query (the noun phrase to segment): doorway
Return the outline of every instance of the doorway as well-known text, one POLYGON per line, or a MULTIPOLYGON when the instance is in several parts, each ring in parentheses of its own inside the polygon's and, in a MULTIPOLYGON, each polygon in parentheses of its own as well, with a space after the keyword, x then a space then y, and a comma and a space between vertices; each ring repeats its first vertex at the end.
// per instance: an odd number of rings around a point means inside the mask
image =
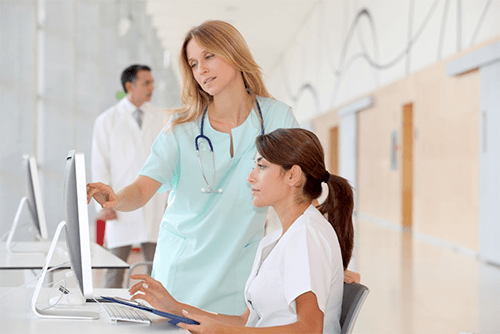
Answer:
POLYGON ((402 115, 402 137, 403 141, 402 148, 402 225, 404 229, 411 229, 412 225, 413 201, 413 104, 411 103, 403 106, 402 115))
POLYGON ((336 126, 330 129, 330 164, 329 169, 332 174, 338 175, 339 169, 339 155, 338 150, 339 128, 340 127, 336 126))

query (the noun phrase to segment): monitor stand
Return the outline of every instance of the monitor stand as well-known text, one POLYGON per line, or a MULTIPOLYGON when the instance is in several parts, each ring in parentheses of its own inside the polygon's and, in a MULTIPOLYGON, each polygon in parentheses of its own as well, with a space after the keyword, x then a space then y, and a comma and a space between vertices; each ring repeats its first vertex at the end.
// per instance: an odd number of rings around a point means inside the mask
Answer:
POLYGON ((50 262, 60 235, 62 230, 66 224, 66 221, 61 221, 58 226, 52 241, 43 267, 32 297, 30 304, 31 310, 38 316, 42 318, 70 319, 91 320, 99 319, 99 311, 91 310, 86 310, 79 307, 70 306, 64 307, 55 307, 44 309, 39 309, 36 305, 48 268, 50 262))
POLYGON ((17 229, 22 211, 22 210, 27 204, 27 197, 23 197, 20 202, 17 211, 11 228, 9 232, 6 244, 6 248, 9 253, 45 253, 45 251, 43 250, 15 250, 13 246, 16 242, 12 242, 12 240, 17 229))

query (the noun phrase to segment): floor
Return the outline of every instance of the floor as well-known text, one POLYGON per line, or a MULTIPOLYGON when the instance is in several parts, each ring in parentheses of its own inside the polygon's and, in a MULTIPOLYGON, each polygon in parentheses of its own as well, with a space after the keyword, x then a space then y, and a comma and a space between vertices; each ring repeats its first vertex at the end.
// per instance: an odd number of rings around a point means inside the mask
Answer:
POLYGON ((358 317, 354 332, 359 334, 378 333, 418 334, 473 333, 487 334, 492 333, 500 333, 500 268, 479 261, 473 256, 437 245, 421 239, 412 237, 412 233, 406 233, 363 219, 358 219, 356 231, 356 253, 352 264, 361 274, 361 281, 371 290, 358 317))

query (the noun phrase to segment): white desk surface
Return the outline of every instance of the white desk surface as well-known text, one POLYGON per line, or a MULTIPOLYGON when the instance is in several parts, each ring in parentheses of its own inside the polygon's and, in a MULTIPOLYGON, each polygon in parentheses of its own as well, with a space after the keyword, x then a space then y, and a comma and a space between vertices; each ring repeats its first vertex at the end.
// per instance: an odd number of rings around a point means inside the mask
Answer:
MULTIPOLYGON (((96 320, 45 319, 39 318, 29 309, 29 304, 34 287, 26 287, 12 292, 6 296, 3 295, 8 292, 11 288, 0 287, 0 296, 4 296, 0 300, 0 332, 3 334, 17 334, 21 333, 26 334, 31 333, 56 334, 60 333, 71 334, 89 333, 122 334, 154 333, 158 332, 182 334, 190 332, 168 323, 168 319, 150 314, 146 315, 152 320, 152 324, 144 324, 125 322, 120 322, 112 323, 103 309, 99 311, 100 319, 96 320)), ((130 297, 126 289, 94 289, 94 295, 119 296, 126 298, 130 297)), ((101 309, 99 305, 95 303, 88 303, 83 307, 97 310, 101 309)), ((49 289, 44 289, 45 296, 41 294, 37 304, 44 305, 44 299, 49 289)))
MULTIPOLYGON (((14 270, 33 269, 42 269, 50 246, 51 241, 35 241, 31 242, 27 241, 25 242, 14 242, 12 248, 15 252, 10 254, 7 250, 5 241, 0 243, 0 269, 10 269, 14 270)), ((130 265, 120 259, 104 248, 95 243, 91 243, 91 263, 93 269, 122 268, 128 269, 130 265)), ((49 268, 56 266, 69 261, 65 240, 58 242, 50 263, 49 268)), ((69 265, 64 268, 69 269, 69 265)))

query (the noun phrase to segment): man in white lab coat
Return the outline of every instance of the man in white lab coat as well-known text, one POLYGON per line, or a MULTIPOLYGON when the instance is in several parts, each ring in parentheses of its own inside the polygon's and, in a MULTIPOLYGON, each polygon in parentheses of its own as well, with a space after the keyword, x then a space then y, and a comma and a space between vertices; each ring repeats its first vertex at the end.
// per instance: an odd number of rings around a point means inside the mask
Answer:
MULTIPOLYGON (((109 184, 112 188, 118 190, 131 183, 137 177, 140 170, 150 153, 151 146, 167 121, 167 112, 162 108, 154 106, 149 103, 154 89, 154 81, 149 67, 142 65, 132 65, 124 70, 121 77, 122 85, 127 95, 116 104, 97 117, 94 126, 91 163, 93 181, 109 184)), ((117 212, 112 209, 103 209, 97 203, 98 219, 106 220, 105 245, 111 252, 126 261, 133 245, 140 244, 145 261, 152 261, 154 256, 160 223, 167 204, 167 193, 161 193, 154 196, 144 207, 132 212, 117 212)), ((122 288, 125 269, 108 269, 105 275, 105 288, 122 288)))

